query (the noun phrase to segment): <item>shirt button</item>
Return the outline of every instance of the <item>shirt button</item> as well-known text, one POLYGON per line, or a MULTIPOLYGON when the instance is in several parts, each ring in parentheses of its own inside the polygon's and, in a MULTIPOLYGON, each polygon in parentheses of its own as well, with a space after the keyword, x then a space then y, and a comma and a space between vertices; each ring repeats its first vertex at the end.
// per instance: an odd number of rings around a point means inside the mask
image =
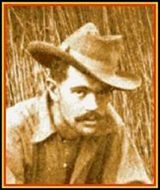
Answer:
POLYGON ((63 140, 63 143, 66 144, 67 142, 67 140, 63 140))
POLYGON ((64 163, 63 166, 65 169, 67 167, 67 163, 64 163))

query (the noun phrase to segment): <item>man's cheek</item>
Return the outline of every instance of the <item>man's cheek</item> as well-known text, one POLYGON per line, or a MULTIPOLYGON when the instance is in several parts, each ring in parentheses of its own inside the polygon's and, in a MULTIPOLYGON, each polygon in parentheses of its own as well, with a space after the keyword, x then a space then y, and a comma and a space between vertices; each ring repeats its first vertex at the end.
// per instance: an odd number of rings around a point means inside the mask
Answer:
POLYGON ((79 116, 81 114, 82 110, 83 109, 79 106, 75 104, 71 106, 70 110, 71 114, 70 112, 71 115, 74 119, 75 121, 75 118, 79 116))
POLYGON ((80 111, 80 109, 76 103, 77 102, 71 101, 73 102, 63 102, 63 106, 62 104, 64 114, 70 119, 72 120, 77 116, 80 111))

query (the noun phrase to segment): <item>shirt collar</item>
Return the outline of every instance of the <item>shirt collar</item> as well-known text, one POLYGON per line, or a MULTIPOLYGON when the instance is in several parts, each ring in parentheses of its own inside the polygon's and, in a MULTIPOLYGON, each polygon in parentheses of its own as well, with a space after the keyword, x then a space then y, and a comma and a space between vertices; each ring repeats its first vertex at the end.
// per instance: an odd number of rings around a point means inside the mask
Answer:
POLYGON ((51 117, 51 113, 49 107, 49 94, 47 90, 42 96, 38 102, 39 105, 37 106, 38 108, 38 114, 40 122, 39 126, 35 132, 34 133, 31 140, 32 143, 36 143, 40 142, 44 140, 52 134, 54 134, 56 131, 55 124, 54 126, 53 119, 51 117))

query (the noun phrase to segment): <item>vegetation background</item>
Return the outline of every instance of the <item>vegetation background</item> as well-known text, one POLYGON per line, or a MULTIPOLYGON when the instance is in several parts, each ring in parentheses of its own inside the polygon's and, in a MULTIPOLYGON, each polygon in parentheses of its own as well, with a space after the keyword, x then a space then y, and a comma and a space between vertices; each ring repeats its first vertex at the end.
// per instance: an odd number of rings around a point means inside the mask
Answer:
POLYGON ((153 123, 153 85, 153 46, 154 38, 153 34, 154 18, 154 10, 152 6, 107 6, 57 6, 47 6, 7 7, 7 71, 6 75, 7 79, 7 107, 12 106, 18 102, 41 94, 41 93, 45 88, 44 69, 35 61, 29 55, 26 49, 29 42, 35 40, 40 40, 49 42, 58 45, 69 35, 77 29, 87 22, 92 22, 99 28, 101 35, 113 34, 122 34, 124 37, 124 47, 125 51, 120 62, 119 69, 123 71, 129 71, 138 74, 142 79, 142 83, 141 87, 133 91, 118 91, 113 93, 113 103, 125 122, 127 127, 131 132, 131 136, 137 146, 144 163, 144 165, 150 178, 153 178, 153 123))

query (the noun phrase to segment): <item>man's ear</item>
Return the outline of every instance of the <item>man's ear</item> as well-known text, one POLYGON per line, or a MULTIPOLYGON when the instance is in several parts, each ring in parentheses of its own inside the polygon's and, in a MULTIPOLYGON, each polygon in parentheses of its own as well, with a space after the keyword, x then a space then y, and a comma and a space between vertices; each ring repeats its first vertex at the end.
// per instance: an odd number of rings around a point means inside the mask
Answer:
POLYGON ((47 78, 46 81, 46 86, 51 98, 54 102, 57 102, 59 100, 59 96, 58 85, 56 81, 51 78, 47 78))

